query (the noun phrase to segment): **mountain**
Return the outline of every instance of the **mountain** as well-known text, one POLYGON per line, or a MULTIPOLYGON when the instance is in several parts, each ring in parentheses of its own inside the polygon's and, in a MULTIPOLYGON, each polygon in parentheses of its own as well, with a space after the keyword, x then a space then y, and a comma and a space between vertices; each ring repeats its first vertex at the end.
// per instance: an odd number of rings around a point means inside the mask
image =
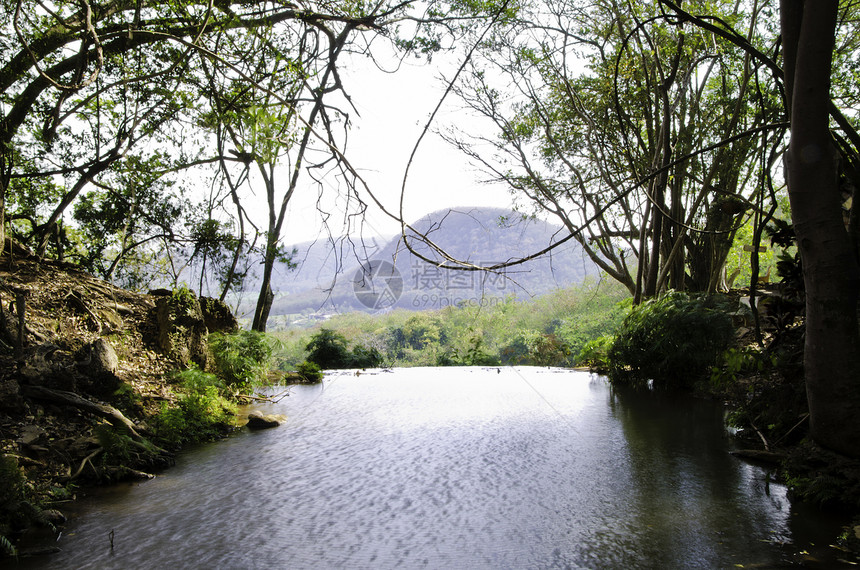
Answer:
MULTIPOLYGON (((509 296, 524 298, 582 282, 588 276, 598 272, 579 244, 572 240, 540 257, 495 272, 450 270, 442 269, 411 254, 399 235, 390 239, 376 238, 362 242, 345 238, 304 243, 296 246, 298 267, 291 271, 282 266, 276 269, 273 286, 276 296, 271 316, 316 313, 347 312, 356 310, 373 312, 390 308, 418 310, 439 308, 450 305, 472 305, 497 303, 509 296)), ((565 235, 561 227, 540 220, 528 219, 510 210, 491 208, 472 208, 433 212, 411 225, 426 239, 409 232, 409 242, 418 253, 431 260, 441 262, 443 257, 424 241, 430 241, 452 257, 482 267, 513 261, 538 252, 565 235)), ((255 296, 250 293, 244 304, 253 303, 255 296)))

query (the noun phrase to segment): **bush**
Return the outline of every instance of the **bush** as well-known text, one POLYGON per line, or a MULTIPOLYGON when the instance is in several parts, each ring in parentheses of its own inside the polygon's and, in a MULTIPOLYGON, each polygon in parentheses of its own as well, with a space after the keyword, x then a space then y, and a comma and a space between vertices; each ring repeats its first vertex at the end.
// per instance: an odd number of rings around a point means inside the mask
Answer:
POLYGON ((650 300, 633 309, 623 322, 608 353, 610 378, 613 383, 637 387, 646 386, 652 380, 654 389, 689 389, 708 377, 718 358, 733 342, 735 333, 727 305, 718 297, 694 297, 679 293, 670 293, 659 299, 650 300))
POLYGON ((552 333, 545 333, 529 330, 519 332, 513 340, 501 350, 501 359, 506 364, 521 364, 541 366, 565 366, 569 364, 570 349, 568 345, 556 335, 552 333))
POLYGON ((175 447, 183 444, 209 440, 222 436, 228 431, 232 423, 232 419, 236 412, 236 405, 223 396, 224 384, 215 376, 193 368, 178 373, 175 378, 181 387, 177 405, 171 406, 165 403, 154 420, 155 435, 160 440, 175 447))
POLYGON ((231 387, 238 388, 261 382, 265 380, 270 367, 273 350, 265 334, 257 331, 241 331, 234 334, 228 334, 216 333, 210 336, 209 343, 212 351, 214 363, 219 376, 231 387))
POLYGON ((358 345, 353 347, 350 360, 350 365, 346 368, 375 368, 380 366, 383 361, 383 357, 376 348, 358 345))
POLYGON ((6 537, 21 524, 21 503, 27 499, 26 478, 14 459, 10 457, 0 456, 0 558, 4 552, 7 555, 16 555, 16 549, 10 540, 6 537))
POLYGON ((608 353, 614 342, 614 336, 604 336, 586 342, 580 351, 576 358, 576 365, 588 367, 592 370, 600 373, 604 373, 609 370, 609 366, 608 353))
POLYGON ((484 340, 482 335, 479 331, 470 330, 470 335, 466 341, 466 347, 441 354, 437 358, 436 366, 498 366, 502 363, 499 358, 484 351, 484 340))
POLYGON ((322 369, 330 369, 347 368, 346 362, 351 358, 347 346, 347 341, 344 336, 330 329, 322 328, 319 332, 313 335, 305 350, 310 351, 306 361, 317 364, 322 369))
POLYGON ((303 377, 306 382, 310 383, 319 382, 324 376, 319 366, 313 362, 303 361, 297 368, 298 374, 303 377))
POLYGON ((376 348, 357 345, 353 347, 351 351, 347 349, 347 340, 343 335, 330 329, 322 328, 319 333, 313 335, 306 348, 310 353, 306 361, 316 364, 322 369, 371 368, 380 366, 383 361, 383 357, 376 348))

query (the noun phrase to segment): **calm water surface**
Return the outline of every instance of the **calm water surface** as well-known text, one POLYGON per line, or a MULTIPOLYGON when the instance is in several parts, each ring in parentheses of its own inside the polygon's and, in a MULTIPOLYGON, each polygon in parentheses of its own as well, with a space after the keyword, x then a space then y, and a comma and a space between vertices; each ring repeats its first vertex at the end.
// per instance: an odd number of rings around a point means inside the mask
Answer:
POLYGON ((766 485, 765 471, 732 458, 721 407, 705 401, 612 393, 602 378, 581 372, 531 368, 427 368, 328 376, 322 385, 296 387, 278 404, 257 406, 261 411, 288 415, 287 423, 274 430, 241 433, 179 456, 177 465, 152 481, 109 489, 81 502, 58 544, 64 551, 37 563, 51 568, 370 568, 532 568, 681 568, 780 567, 808 545, 799 543, 799 523, 811 519, 795 515, 781 485, 766 485))

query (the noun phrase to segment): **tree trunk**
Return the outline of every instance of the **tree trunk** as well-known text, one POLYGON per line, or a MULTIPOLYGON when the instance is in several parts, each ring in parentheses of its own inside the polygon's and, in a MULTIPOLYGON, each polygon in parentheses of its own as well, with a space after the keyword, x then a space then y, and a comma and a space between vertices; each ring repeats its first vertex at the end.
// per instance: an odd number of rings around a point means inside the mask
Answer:
POLYGON ((268 317, 272 307, 274 298, 274 294, 271 285, 271 273, 268 273, 264 278, 260 293, 256 307, 252 326, 252 330, 265 333, 267 324, 268 317))
POLYGON ((6 199, 11 181, 12 165, 12 151, 5 148, 0 148, 0 254, 1 256, 5 248, 6 230, 6 199))
POLYGON ((252 330, 260 332, 265 332, 268 318, 274 299, 274 295, 271 284, 273 269, 275 261, 275 255, 277 244, 273 243, 271 237, 267 241, 266 251, 264 257, 264 269, 261 287, 252 323, 252 330))
POLYGON ((860 457, 860 337, 857 308, 860 271, 850 237, 843 222, 837 172, 837 153, 829 130, 830 74, 838 8, 838 0, 781 0, 781 22, 785 52, 785 77, 791 123, 791 140, 784 159, 793 219, 802 260, 806 295, 806 334, 804 360, 811 433, 816 443, 852 457, 860 457))

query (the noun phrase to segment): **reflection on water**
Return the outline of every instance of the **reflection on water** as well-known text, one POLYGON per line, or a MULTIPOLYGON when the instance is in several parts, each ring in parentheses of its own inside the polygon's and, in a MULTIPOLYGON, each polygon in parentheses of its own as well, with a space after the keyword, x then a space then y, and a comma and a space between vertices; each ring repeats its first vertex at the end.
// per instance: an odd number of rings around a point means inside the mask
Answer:
POLYGON ((786 551, 780 544, 792 542, 791 509, 782 486, 770 485, 766 493, 764 472, 732 458, 722 422, 722 409, 708 401, 613 393, 601 378, 581 372, 528 368, 426 368, 329 376, 321 386, 300 386, 277 405, 258 406, 265 412, 288 415, 287 423, 275 430, 242 433, 179 457, 176 467, 150 482, 112 489, 85 503, 59 543, 64 552, 40 563, 59 568, 693 568, 780 565, 786 551))

